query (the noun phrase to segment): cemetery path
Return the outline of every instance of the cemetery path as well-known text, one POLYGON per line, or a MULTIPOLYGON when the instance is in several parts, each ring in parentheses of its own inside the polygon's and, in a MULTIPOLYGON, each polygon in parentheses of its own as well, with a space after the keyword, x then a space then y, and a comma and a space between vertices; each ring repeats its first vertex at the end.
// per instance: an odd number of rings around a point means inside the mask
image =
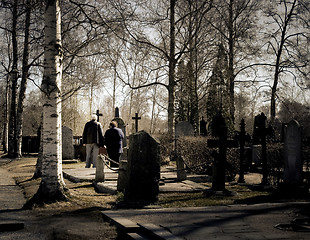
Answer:
POLYGON ((77 184, 66 181, 66 184, 72 194, 71 201, 46 205, 42 207, 37 207, 32 210, 27 210, 21 209, 27 200, 37 191, 40 180, 31 180, 36 162, 36 158, 23 158, 19 160, 10 161, 9 159, 0 158, 0 239, 11 240, 35 240, 50 239, 67 240, 98 239, 112 239, 116 239, 117 235, 116 228, 103 221, 101 211, 108 208, 109 204, 106 202, 111 202, 109 196, 93 194, 93 187, 89 190, 89 185, 77 184), (93 200, 99 196, 100 200, 93 200))

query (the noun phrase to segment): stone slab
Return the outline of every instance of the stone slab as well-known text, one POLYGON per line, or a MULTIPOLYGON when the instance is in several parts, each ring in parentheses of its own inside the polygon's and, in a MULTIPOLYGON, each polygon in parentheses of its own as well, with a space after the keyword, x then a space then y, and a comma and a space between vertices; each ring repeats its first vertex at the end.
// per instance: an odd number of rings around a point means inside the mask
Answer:
POLYGON ((116 227, 117 227, 126 232, 126 233, 135 232, 139 231, 139 225, 135 222, 134 222, 123 216, 117 212, 113 211, 104 211, 103 213, 102 211, 103 217, 104 219, 108 220, 112 223, 116 225, 116 227))
POLYGON ((141 234, 135 233, 128 233, 127 235, 127 239, 138 240, 146 240, 150 239, 151 240, 151 238, 149 238, 146 236, 141 234))
MULTIPOLYGON (((113 211, 113 216, 118 215, 119 218, 123 217, 142 226, 142 225, 149 226, 149 230, 154 232, 158 231, 154 226, 159 226, 165 229, 175 236, 180 238, 189 240, 204 239, 237 239, 241 240, 256 239, 266 239, 270 240, 289 239, 310 239, 310 232, 281 231, 275 228, 277 223, 291 222, 300 211, 306 207, 309 207, 310 202, 298 203, 293 202, 291 203, 267 203, 251 205, 237 205, 219 206, 201 207, 179 208, 138 209, 123 209, 113 211)), ((152 239, 162 239, 157 237, 152 239)), ((112 211, 103 211, 103 213, 108 212, 112 211)))
POLYGON ((142 229, 143 232, 147 232, 148 234, 156 239, 160 239, 165 240, 165 239, 174 240, 181 240, 181 238, 175 236, 166 229, 160 226, 154 224, 148 223, 138 223, 138 224, 142 229))

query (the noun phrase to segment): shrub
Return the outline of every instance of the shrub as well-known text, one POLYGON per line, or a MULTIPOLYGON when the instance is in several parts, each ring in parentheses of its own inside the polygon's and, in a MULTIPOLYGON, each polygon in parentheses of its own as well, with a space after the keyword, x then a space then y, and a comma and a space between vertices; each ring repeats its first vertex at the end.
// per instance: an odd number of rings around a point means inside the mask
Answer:
MULTIPOLYGON (((200 174, 205 174, 212 175, 212 170, 214 159, 212 155, 213 150, 218 152, 218 148, 209 148, 207 145, 207 138, 203 137, 180 137, 177 142, 177 150, 178 154, 182 157, 187 167, 193 172, 200 174)), ((229 178, 233 179, 239 168, 238 164, 239 164, 239 149, 228 149, 226 157, 227 163, 226 167, 229 178)))

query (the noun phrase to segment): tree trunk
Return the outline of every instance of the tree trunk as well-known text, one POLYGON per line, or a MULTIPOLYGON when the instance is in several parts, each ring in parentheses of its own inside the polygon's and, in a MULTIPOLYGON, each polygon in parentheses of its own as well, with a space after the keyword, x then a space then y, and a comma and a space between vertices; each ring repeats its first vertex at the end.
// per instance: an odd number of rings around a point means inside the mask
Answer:
POLYGON ((16 129, 16 96, 17 88, 18 72, 17 67, 18 59, 17 38, 17 0, 14 1, 13 9, 12 34, 13 58, 13 60, 12 69, 10 73, 11 87, 11 100, 9 124, 8 135, 8 157, 11 158, 16 158, 17 156, 17 152, 16 129))
POLYGON ((29 37, 30 19, 31 9, 30 0, 27 0, 26 5, 26 12, 25 27, 24 48, 23 56, 22 71, 22 80, 21 80, 19 96, 18 100, 18 104, 16 120, 16 130, 15 128, 17 139, 15 139, 17 147, 16 151, 18 157, 22 156, 21 150, 22 144, 22 136, 23 118, 24 102, 26 89, 27 85, 28 75, 29 65, 28 67, 29 51, 29 37))
POLYGON ((62 151, 61 120, 61 91, 62 69, 62 58, 61 29, 60 0, 46 0, 45 25, 45 62, 43 79, 42 83, 43 97, 43 140, 43 149, 42 176, 40 186, 37 193, 35 195, 24 207, 31 207, 34 203, 48 203, 67 199, 65 184, 63 180, 62 169, 62 151))
POLYGON ((230 111, 230 116, 233 124, 234 124, 235 118, 235 107, 234 94, 234 90, 235 82, 234 84, 235 79, 234 72, 234 37, 233 16, 234 0, 230 0, 229 11, 229 24, 228 28, 229 34, 229 40, 228 38, 229 44, 229 64, 228 68, 229 80, 229 87, 230 105, 229 107, 230 111))
POLYGON ((10 80, 8 76, 7 78, 5 98, 4 116, 3 117, 4 121, 3 122, 3 149, 4 153, 8 153, 8 139, 9 117, 9 110, 8 108, 10 100, 10 80))
POLYGON ((32 178, 35 179, 42 177, 42 171, 43 153, 43 133, 42 129, 43 123, 43 114, 41 114, 40 126, 38 132, 37 137, 38 135, 39 141, 39 151, 36 165, 35 172, 32 178))
POLYGON ((170 0, 170 46, 169 67, 169 76, 168 97, 168 133, 170 136, 174 136, 175 122, 175 70, 176 66, 175 51, 175 8, 176 0, 170 0))
POLYGON ((279 80, 281 57, 286 40, 287 40, 286 35, 287 29, 290 22, 292 18, 294 10, 296 6, 296 0, 294 0, 294 1, 290 10, 283 23, 284 24, 282 28, 280 44, 279 43, 279 48, 277 52, 275 67, 274 80, 273 87, 272 85, 271 99, 270 112, 271 122, 273 125, 276 115, 276 96, 277 88, 279 80))

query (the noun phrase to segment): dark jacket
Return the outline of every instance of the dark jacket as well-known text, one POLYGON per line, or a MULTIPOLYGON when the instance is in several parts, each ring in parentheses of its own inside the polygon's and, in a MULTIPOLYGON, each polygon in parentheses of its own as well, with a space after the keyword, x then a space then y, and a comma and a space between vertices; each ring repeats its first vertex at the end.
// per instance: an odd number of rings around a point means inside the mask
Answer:
POLYGON ((107 130, 106 131, 104 137, 104 144, 106 145, 108 152, 121 153, 123 152, 123 142, 124 134, 122 130, 118 128, 114 127, 115 128, 110 128, 107 130))
POLYGON ((83 133, 83 144, 91 144, 95 143, 99 146, 103 146, 103 141, 104 143, 102 129, 101 124, 95 121, 96 120, 92 120, 88 122, 85 125, 83 133))

